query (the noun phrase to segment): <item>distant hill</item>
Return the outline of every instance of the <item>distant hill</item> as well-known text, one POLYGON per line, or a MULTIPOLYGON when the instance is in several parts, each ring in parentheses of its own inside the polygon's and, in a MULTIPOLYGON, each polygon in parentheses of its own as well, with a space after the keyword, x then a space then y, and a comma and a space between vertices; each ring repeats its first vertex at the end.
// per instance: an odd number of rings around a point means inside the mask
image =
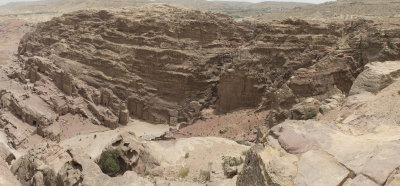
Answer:
POLYGON ((24 2, 10 3, 0 7, 0 16, 15 16, 23 14, 28 15, 46 15, 59 14, 72 11, 91 8, 122 8, 132 6, 138 6, 151 3, 163 3, 180 5, 186 7, 206 11, 214 11, 227 14, 237 18, 246 17, 252 17, 265 14, 283 11, 310 5, 306 3, 278 2, 249 3, 243 2, 216 1, 196 0, 111 0, 43 0, 42 1, 32 2, 24 2))
POLYGON ((157 0, 154 2, 162 2, 170 4, 177 4, 182 5, 185 7, 203 10, 221 12, 232 16, 237 18, 246 17, 252 17, 263 14, 270 13, 279 12, 307 6, 312 5, 307 3, 285 2, 275 2, 271 1, 259 3, 236 2, 230 1, 216 1, 194 0, 157 0))
POLYGON ((207 11, 212 11, 224 13, 232 16, 236 18, 245 18, 250 17, 260 21, 282 20, 292 17, 311 20, 350 19, 357 17, 368 17, 372 18, 383 17, 400 17, 400 0, 341 0, 319 4, 296 3, 290 2, 274 2, 250 3, 244 2, 222 1, 190 0, 41 0, 43 1, 11 3, 0 7, 0 18, 20 17, 24 15, 24 19, 43 20, 47 20, 52 17, 68 12, 85 9, 122 8, 134 6, 139 6, 151 3, 162 3, 178 5, 189 8, 207 11))
POLYGON ((295 17, 303 19, 332 19, 336 18, 341 19, 345 19, 357 17, 400 17, 400 0, 339 0, 337 1, 314 5, 301 7, 283 11, 279 12, 266 13, 257 16, 257 20, 278 20, 285 19, 289 17, 295 17))

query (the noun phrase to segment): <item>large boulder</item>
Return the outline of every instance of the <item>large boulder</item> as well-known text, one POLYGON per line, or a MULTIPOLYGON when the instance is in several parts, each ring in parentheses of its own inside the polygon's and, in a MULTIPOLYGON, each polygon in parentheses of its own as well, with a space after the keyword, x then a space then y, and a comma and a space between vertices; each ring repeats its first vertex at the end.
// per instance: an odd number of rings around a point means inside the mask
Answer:
POLYGON ((241 186, 246 186, 250 185, 254 186, 273 185, 294 185, 294 180, 296 176, 297 172, 297 168, 298 156, 290 154, 284 151, 282 148, 269 146, 271 147, 262 148, 262 146, 256 146, 251 148, 247 154, 243 171, 239 175, 236 185, 241 186))
POLYGON ((2 159, 0 159, 0 185, 9 186, 20 186, 21 184, 13 174, 10 170, 8 166, 7 162, 6 162, 2 159))
POLYGON ((340 185, 344 180, 350 176, 350 171, 345 167, 338 162, 329 154, 323 151, 319 150, 310 150, 302 155, 298 163, 298 174, 295 180, 295 184, 298 185, 319 186, 320 185, 340 185))
POLYGON ((291 119, 298 120, 306 120, 311 119, 317 116, 318 113, 320 113, 320 109, 321 103, 317 100, 313 98, 308 98, 302 102, 295 105, 293 107, 290 111, 291 111, 291 119))
POLYGON ((345 183, 352 185, 357 181, 365 183, 381 185, 385 183, 390 176, 394 183, 397 177, 391 175, 393 171, 400 167, 399 155, 400 145, 398 132, 400 132, 400 127, 392 125, 391 132, 381 131, 371 134, 356 136, 344 133, 334 122, 307 120, 309 121, 287 121, 272 128, 270 133, 267 138, 268 144, 264 147, 252 148, 246 157, 245 164, 243 170, 239 175, 237 185, 338 185, 345 183), (380 137, 386 135, 390 135, 385 138, 380 137))
POLYGON ((9 147, 7 147, 4 143, 0 143, 0 159, 1 159, 8 163, 9 164, 11 164, 12 161, 16 159, 15 155, 11 152, 9 147))
POLYGON ((11 161, 15 159, 15 157, 14 155, 5 144, 1 143, 0 144, 0 185, 8 186, 9 185, 17 186, 22 185, 12 173, 9 168, 9 164, 11 164, 11 161))
POLYGON ((385 62, 373 62, 366 65, 364 70, 357 78, 354 82, 350 90, 350 95, 359 94, 363 92, 369 92, 375 94, 389 85, 397 78, 400 76, 400 61, 389 61, 385 62))

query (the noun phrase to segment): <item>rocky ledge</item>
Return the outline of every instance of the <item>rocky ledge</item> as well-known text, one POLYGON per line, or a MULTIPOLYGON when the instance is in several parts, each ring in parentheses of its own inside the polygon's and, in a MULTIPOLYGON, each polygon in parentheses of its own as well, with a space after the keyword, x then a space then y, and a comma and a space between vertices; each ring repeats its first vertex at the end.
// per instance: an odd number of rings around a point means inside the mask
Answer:
POLYGON ((237 185, 344 185, 348 186, 365 185, 382 185, 393 186, 399 184, 400 152, 400 134, 399 119, 394 108, 398 107, 399 99, 400 81, 396 75, 399 71, 400 61, 392 61, 383 63, 377 62, 368 64, 366 70, 359 75, 351 89, 354 94, 346 98, 342 106, 338 109, 318 118, 318 120, 300 121, 288 120, 272 128, 269 134, 264 135, 265 145, 254 146, 247 155, 243 171, 239 175, 237 185), (382 83, 381 79, 390 79, 389 83, 382 83), (365 77, 375 77, 370 79, 365 77))

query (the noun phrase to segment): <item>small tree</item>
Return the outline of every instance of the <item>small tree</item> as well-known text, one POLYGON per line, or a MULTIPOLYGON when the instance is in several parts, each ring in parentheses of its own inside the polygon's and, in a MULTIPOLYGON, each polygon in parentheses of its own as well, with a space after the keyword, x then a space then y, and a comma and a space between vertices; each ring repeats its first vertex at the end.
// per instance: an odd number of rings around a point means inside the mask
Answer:
POLYGON ((99 163, 99 165, 102 171, 106 174, 110 176, 114 176, 120 171, 119 160, 118 161, 119 155, 119 151, 117 150, 107 150, 102 153, 101 156, 99 163))

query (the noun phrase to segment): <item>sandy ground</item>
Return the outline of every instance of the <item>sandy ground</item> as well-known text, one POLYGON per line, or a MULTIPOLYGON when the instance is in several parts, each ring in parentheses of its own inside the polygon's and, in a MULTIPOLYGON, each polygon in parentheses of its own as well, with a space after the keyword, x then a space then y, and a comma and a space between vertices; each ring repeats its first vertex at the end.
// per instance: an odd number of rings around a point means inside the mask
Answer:
POLYGON ((0 65, 3 64, 7 64, 11 58, 12 55, 17 52, 19 42, 23 35, 29 31, 32 27, 31 24, 26 23, 24 20, 14 19, 9 19, 11 20, 6 20, 0 21, 0 65))
POLYGON ((242 110, 233 112, 223 115, 215 115, 211 109, 201 111, 204 118, 203 120, 199 120, 193 124, 187 127, 183 128, 177 133, 175 135, 176 138, 188 137, 211 136, 222 137, 235 140, 236 141, 254 141, 256 138, 256 127, 264 124, 264 119, 268 111, 254 112, 254 110, 242 110))
POLYGON ((201 181, 200 171, 210 171, 211 175, 211 182, 218 180, 226 180, 222 166, 223 161, 223 157, 232 157, 245 159, 244 153, 251 147, 238 144, 232 140, 216 137, 193 137, 191 138, 182 138, 175 141, 161 141, 157 142, 153 141, 146 142, 153 154, 160 156, 157 157, 162 163, 159 171, 162 172, 163 176, 170 180, 189 181, 201 181), (186 168, 190 171, 186 177, 180 177, 180 171, 186 168), (186 153, 188 157, 185 157, 186 153))

